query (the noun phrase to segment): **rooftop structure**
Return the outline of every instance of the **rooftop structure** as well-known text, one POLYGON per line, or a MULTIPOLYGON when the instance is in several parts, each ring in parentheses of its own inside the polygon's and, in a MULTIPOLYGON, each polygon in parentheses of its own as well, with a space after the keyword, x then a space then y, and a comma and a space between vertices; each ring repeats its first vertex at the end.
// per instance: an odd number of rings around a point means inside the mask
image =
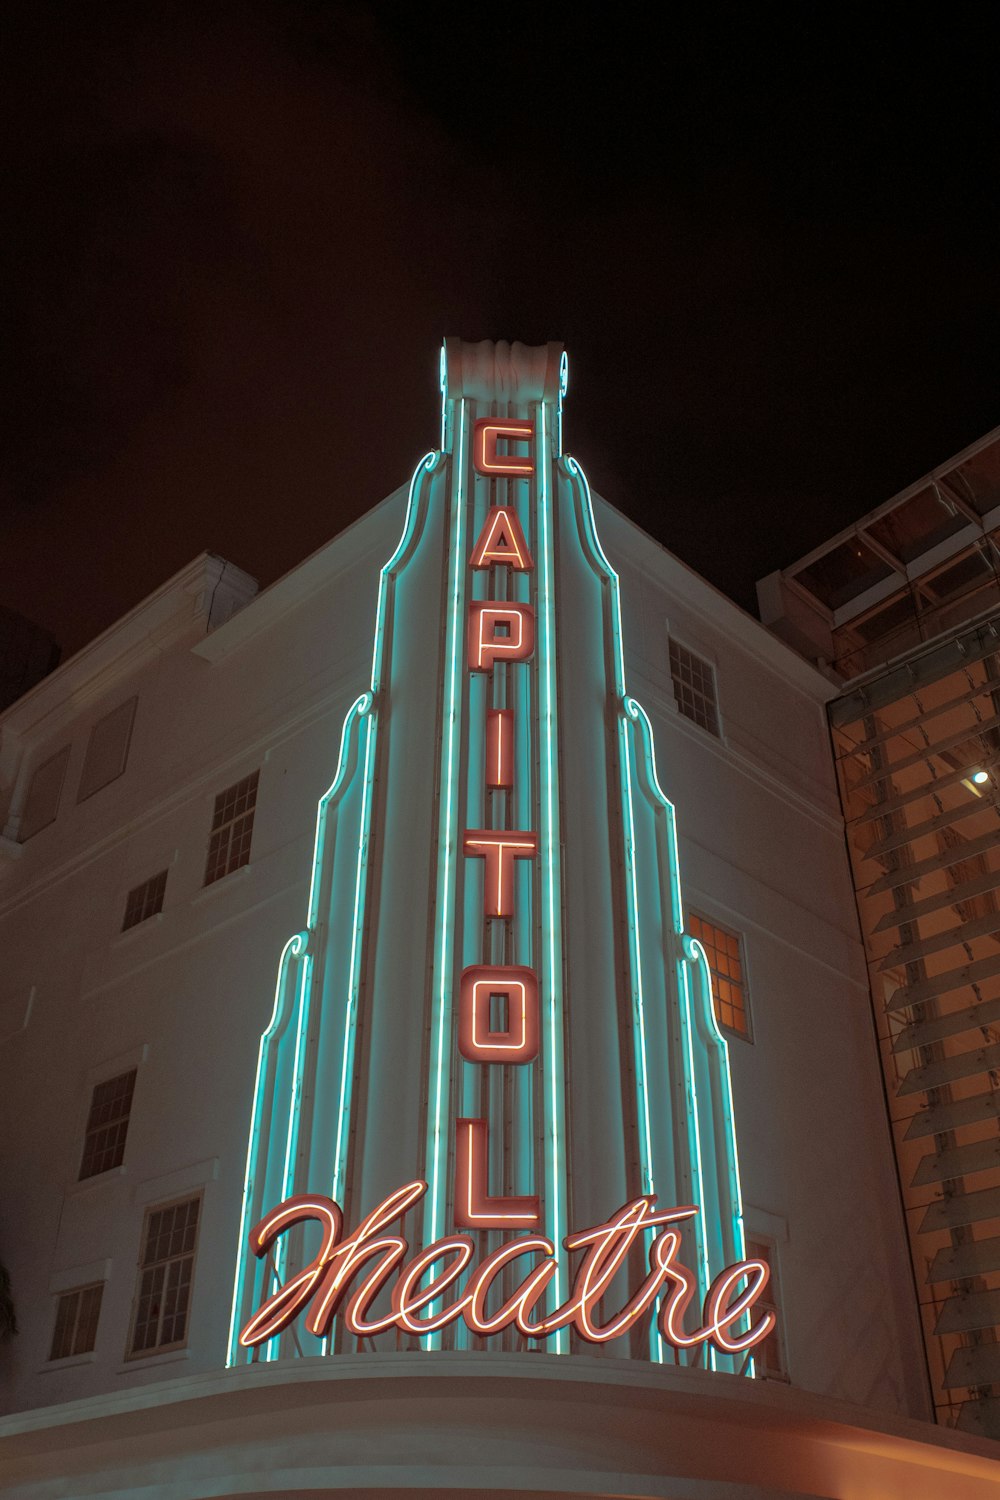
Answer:
POLYGON ((965 623, 995 611, 1000 599, 1000 432, 997 428, 795 563, 761 580, 757 586, 760 618, 773 631, 839 681, 853 680, 965 623))

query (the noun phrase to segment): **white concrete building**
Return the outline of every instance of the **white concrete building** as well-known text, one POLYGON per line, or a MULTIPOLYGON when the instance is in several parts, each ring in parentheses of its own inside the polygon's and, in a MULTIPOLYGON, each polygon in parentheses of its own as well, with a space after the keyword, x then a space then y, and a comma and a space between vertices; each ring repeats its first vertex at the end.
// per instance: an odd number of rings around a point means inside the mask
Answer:
MULTIPOLYGON (((685 918, 713 968, 715 1013, 727 1032, 748 1252, 770 1261, 777 1332, 758 1348, 757 1377, 637 1357, 635 1344, 578 1345, 561 1354, 485 1344, 425 1351, 401 1337, 299 1359, 285 1338, 279 1359, 226 1368, 258 1044, 271 1016, 279 954, 303 923, 312 872, 316 809, 336 770, 344 715, 369 682, 380 573, 405 528, 406 485, 263 593, 237 566, 205 554, 0 716, 0 1055, 2 1059, 0 1259, 9 1271, 20 1333, 0 1348, 0 1488, 17 1497, 283 1495, 408 1492, 657 1495, 987 1496, 1000 1478, 991 1444, 931 1427, 931 1400, 826 717, 832 683, 600 499, 593 503, 602 546, 620 576, 627 684, 651 720, 662 787, 676 809, 685 918)), ((588 816, 566 791, 565 819, 588 816)))

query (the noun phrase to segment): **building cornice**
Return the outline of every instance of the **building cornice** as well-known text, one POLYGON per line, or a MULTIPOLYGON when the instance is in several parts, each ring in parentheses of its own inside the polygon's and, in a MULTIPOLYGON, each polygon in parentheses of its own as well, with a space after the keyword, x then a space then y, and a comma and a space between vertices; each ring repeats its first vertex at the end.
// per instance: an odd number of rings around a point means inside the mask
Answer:
POLYGON ((242 570, 215 554, 201 553, 134 608, 41 681, 0 715, 0 736, 20 741, 30 736, 43 735, 60 726, 67 713, 78 714, 83 705, 105 694, 121 679, 158 655, 164 648, 197 626, 208 631, 214 619, 223 618, 251 598, 256 590, 256 582, 242 570))

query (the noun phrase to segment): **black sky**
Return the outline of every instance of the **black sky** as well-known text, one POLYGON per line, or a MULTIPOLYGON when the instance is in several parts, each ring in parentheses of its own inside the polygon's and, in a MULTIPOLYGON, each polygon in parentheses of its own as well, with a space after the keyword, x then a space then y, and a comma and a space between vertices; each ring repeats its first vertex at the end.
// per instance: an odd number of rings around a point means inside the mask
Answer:
POLYGON ((4 298, 0 601, 45 625, 73 652, 202 549, 219 552, 268 584, 404 480, 436 435, 436 360, 440 337, 563 339, 571 352, 566 441, 602 493, 740 603, 752 608, 754 578, 790 562, 1000 422, 1000 227, 997 23, 987 7, 701 6, 545 7, 345 6, 295 0, 118 4, 8 0, 2 11, 5 213, 0 256, 4 298))

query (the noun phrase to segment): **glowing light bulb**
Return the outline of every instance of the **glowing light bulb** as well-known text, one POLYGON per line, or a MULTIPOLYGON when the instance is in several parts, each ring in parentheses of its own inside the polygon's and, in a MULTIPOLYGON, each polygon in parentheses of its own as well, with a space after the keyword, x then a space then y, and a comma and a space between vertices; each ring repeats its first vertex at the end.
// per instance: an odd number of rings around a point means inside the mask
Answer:
POLYGON ((972 779, 974 783, 981 785, 989 781, 989 773, 981 769, 973 773, 972 779))

